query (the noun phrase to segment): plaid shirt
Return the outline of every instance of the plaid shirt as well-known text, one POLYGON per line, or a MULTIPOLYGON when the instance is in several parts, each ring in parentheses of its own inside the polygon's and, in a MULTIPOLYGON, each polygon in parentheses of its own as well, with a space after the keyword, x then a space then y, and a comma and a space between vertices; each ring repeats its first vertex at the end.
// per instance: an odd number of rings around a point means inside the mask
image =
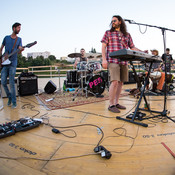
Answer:
POLYGON ((111 52, 118 51, 118 50, 126 48, 126 49, 135 47, 130 34, 128 32, 127 36, 124 36, 121 32, 117 31, 112 32, 108 30, 109 31, 106 31, 101 41, 103 43, 107 44, 107 50, 106 57, 108 62, 110 63, 114 63, 118 64, 127 65, 127 61, 121 61, 115 58, 113 58, 109 57, 109 53, 111 52))

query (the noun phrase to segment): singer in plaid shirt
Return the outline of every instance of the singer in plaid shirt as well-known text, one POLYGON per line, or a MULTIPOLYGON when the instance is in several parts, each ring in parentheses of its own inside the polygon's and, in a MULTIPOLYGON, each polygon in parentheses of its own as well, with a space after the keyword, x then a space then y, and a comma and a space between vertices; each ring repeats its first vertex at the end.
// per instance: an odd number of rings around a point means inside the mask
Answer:
POLYGON ((134 47, 134 43, 133 42, 130 34, 128 33, 125 37, 121 32, 117 31, 113 31, 113 32, 109 30, 107 31, 106 31, 101 42, 106 44, 107 45, 106 52, 107 61, 110 63, 114 63, 118 64, 127 65, 127 61, 120 61, 117 59, 109 57, 109 53, 122 49, 127 48, 125 49, 132 48, 134 47))
POLYGON ((132 49, 130 50, 141 51, 135 47, 130 34, 127 31, 125 23, 121 16, 113 16, 112 18, 111 25, 111 29, 105 32, 105 33, 101 41, 102 43, 102 64, 103 68, 107 69, 108 68, 110 75, 110 81, 111 83, 109 89, 109 100, 110 104, 109 105, 108 110, 115 113, 119 113, 121 111, 118 109, 126 109, 126 107, 119 104, 119 97, 122 89, 123 83, 123 82, 128 81, 128 68, 127 61, 121 61, 117 59, 109 57, 109 53, 115 51, 122 49, 130 49, 128 48, 132 49))

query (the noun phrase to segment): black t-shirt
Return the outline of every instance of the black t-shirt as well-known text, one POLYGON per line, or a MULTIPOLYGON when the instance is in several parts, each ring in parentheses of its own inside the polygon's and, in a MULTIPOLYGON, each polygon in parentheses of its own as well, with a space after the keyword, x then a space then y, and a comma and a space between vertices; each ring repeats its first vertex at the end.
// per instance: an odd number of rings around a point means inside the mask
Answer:
POLYGON ((173 59, 171 54, 165 54, 167 55, 163 54, 162 56, 162 60, 163 60, 165 64, 165 57, 166 59, 166 66, 168 73, 171 69, 171 62, 173 59))
POLYGON ((80 62, 85 61, 87 61, 87 58, 85 57, 80 57, 80 62))

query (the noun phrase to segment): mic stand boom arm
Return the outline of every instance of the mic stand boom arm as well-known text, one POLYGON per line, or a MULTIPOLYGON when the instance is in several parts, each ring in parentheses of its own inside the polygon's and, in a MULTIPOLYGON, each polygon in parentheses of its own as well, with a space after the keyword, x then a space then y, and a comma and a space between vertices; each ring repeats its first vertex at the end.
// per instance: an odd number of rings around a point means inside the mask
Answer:
POLYGON ((166 54, 166 45, 165 32, 166 30, 169 31, 175 32, 175 30, 170 29, 163 27, 146 24, 138 23, 134 22, 136 21, 130 20, 125 20, 127 21, 131 24, 141 25, 145 26, 152 27, 156 28, 161 29, 163 37, 164 52, 165 60, 164 58, 165 62, 165 83, 164 98, 164 108, 161 114, 161 116, 165 116, 172 121, 175 122, 175 120, 174 120, 167 116, 166 104, 167 96, 167 72, 166 59, 167 55, 166 54))

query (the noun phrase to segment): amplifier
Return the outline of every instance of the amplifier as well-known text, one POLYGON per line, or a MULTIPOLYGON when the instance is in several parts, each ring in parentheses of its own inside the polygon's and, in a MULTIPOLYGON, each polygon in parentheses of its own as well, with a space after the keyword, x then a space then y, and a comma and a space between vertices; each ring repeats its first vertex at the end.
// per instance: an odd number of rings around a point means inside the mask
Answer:
POLYGON ((129 81, 128 82, 124 82, 124 84, 132 84, 136 83, 133 71, 129 71, 128 77, 129 75, 129 81))
POLYGON ((36 76, 32 73, 21 73, 18 77, 18 91, 20 96, 31 95, 38 93, 38 80, 37 76, 36 76))

